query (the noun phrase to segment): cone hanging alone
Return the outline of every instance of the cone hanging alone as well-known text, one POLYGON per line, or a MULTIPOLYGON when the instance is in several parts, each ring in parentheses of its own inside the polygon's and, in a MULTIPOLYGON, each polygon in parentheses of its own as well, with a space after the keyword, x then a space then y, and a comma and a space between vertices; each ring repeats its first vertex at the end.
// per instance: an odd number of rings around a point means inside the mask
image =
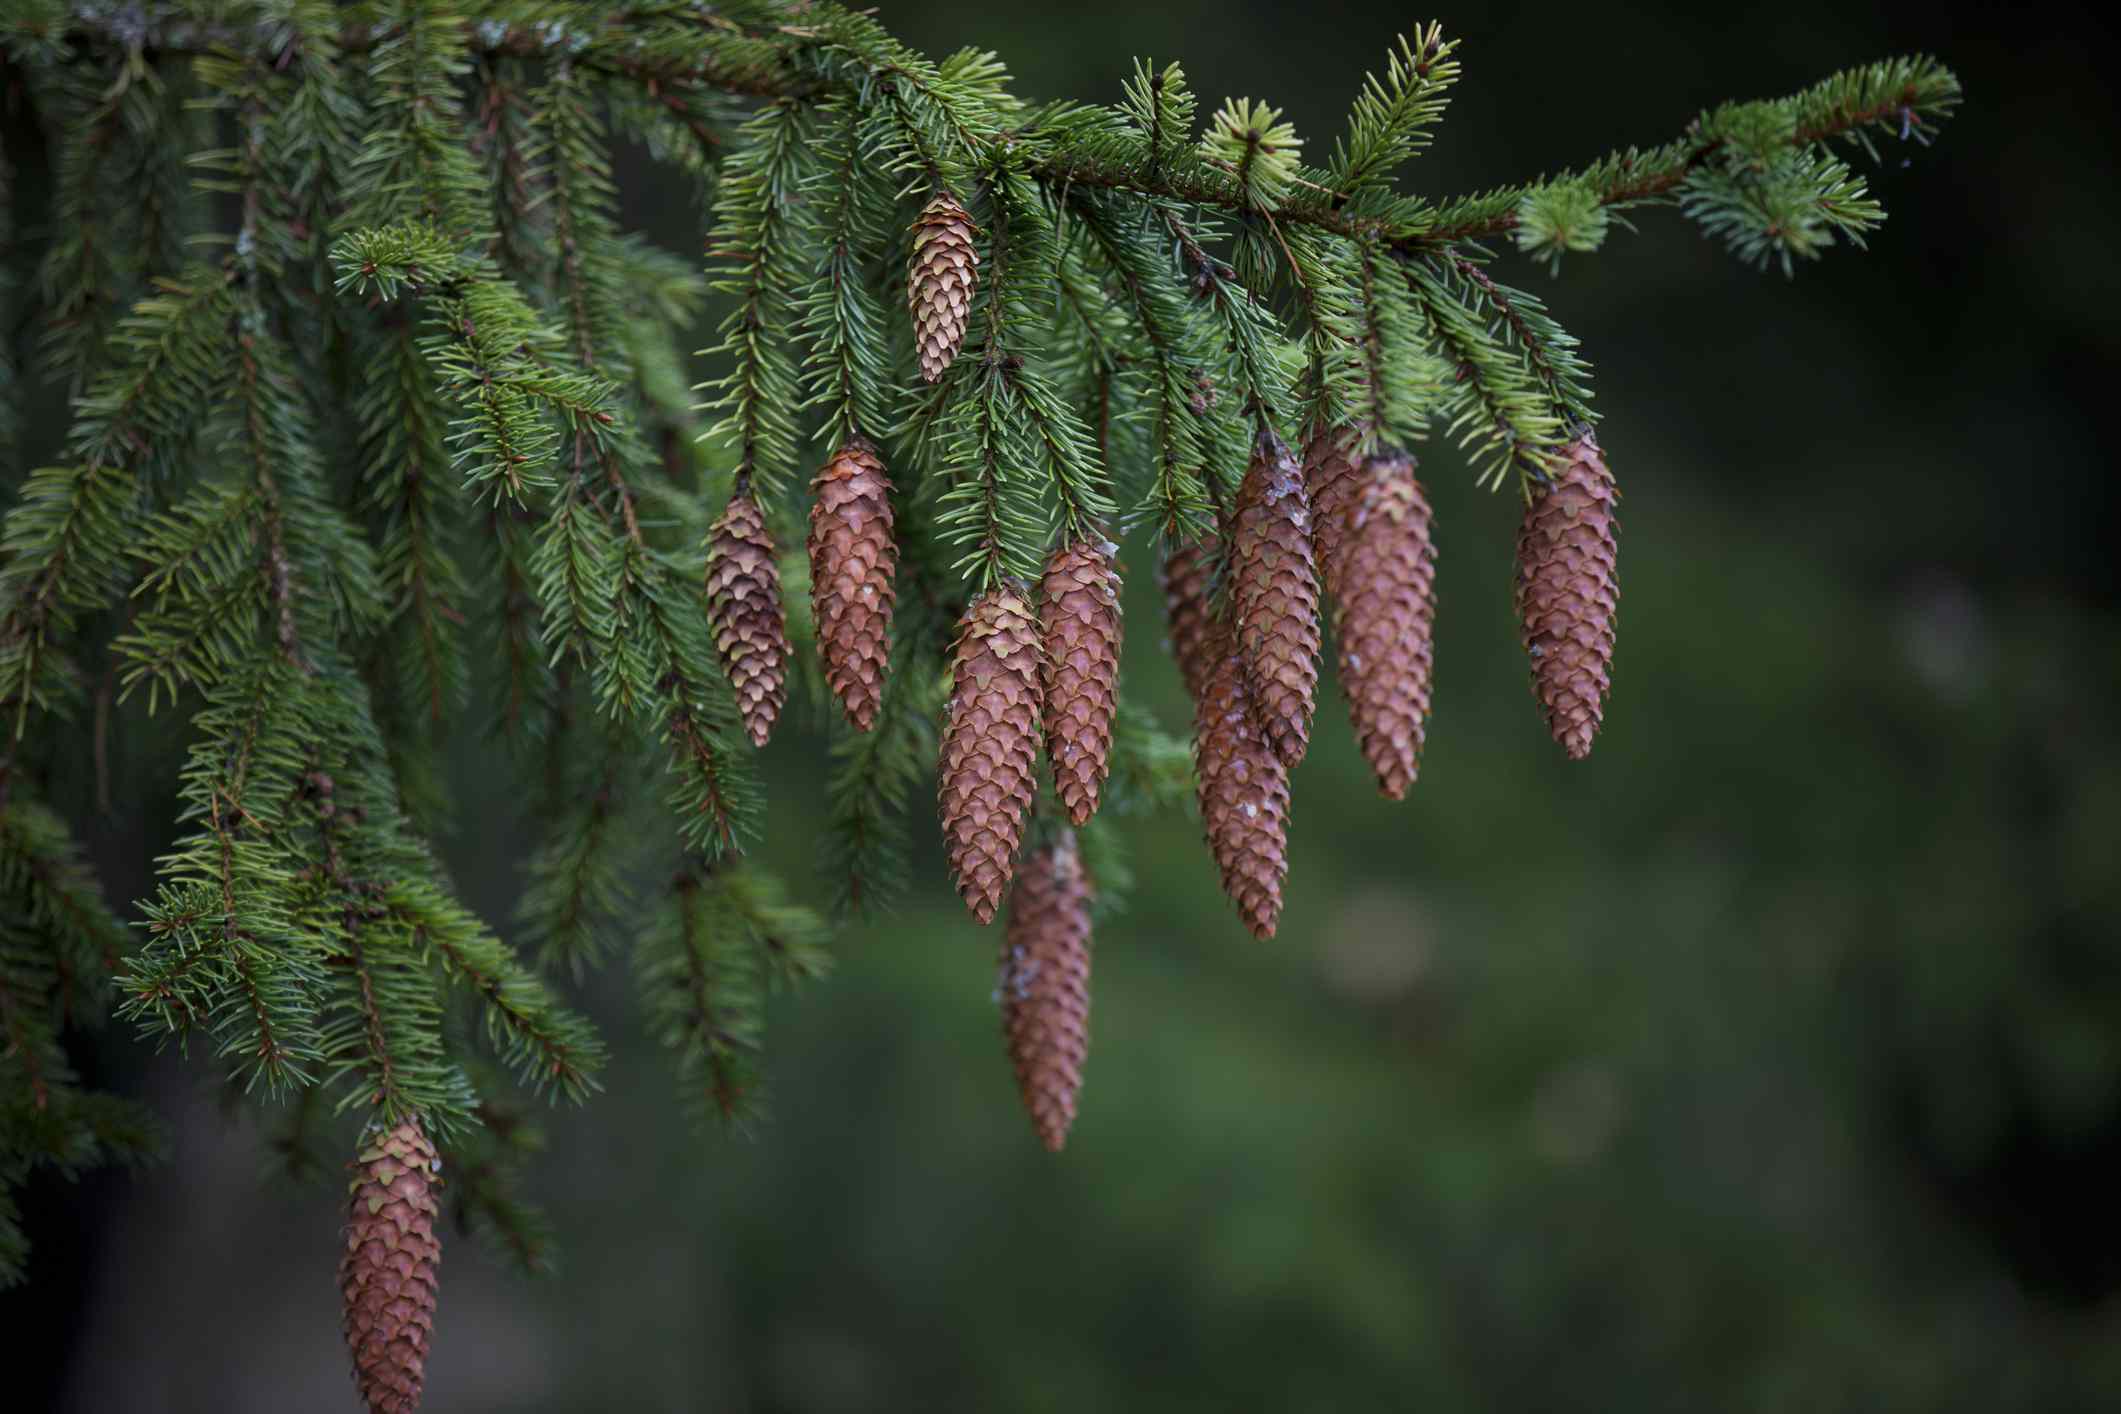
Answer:
POLYGON ((748 492, 734 496, 711 531, 706 583, 709 615, 714 640, 750 738, 756 746, 764 747, 785 699, 787 661, 792 650, 786 635, 775 547, 757 501, 748 492))
POLYGON ((1587 756, 1602 720, 1617 619, 1617 489, 1593 434, 1586 430, 1554 457, 1551 482, 1534 487, 1518 540, 1516 602, 1533 674, 1534 689, 1554 737, 1573 760, 1587 756))
POLYGON ((1254 936, 1263 939, 1275 934, 1282 905, 1290 801, 1286 766, 1267 742, 1255 718, 1237 655, 1230 650, 1228 625, 1221 625, 1208 646, 1206 676, 1196 712, 1195 756, 1199 801, 1204 830, 1220 872, 1223 889, 1254 936))
POLYGON ((1357 457, 1362 441, 1361 429, 1350 424, 1318 428, 1307 443, 1303 457, 1304 480, 1310 505, 1314 552, 1321 585, 1328 596, 1339 597, 1340 551, 1344 532, 1363 484, 1357 457))
POLYGON ((1055 551, 1044 570, 1040 608, 1044 668, 1043 701, 1046 746, 1057 793, 1072 823, 1080 826, 1095 812, 1108 771, 1122 634, 1118 575, 1112 561, 1114 547, 1102 542, 1078 542, 1055 551))
POLYGON ((1306 750, 1314 705, 1321 637, 1318 613, 1319 588, 1313 555, 1310 514, 1301 468, 1277 435, 1262 430, 1236 502, 1230 578, 1230 605, 1252 708, 1274 752, 1291 767, 1300 762, 1306 750))
POLYGON ((974 238, 976 229, 968 213, 948 191, 938 191, 915 220, 908 278, 908 297, 922 376, 928 383, 938 382, 953 360, 963 340, 970 311, 979 263, 974 238))
POLYGON ((1210 634, 1212 542, 1204 538, 1174 542, 1167 550, 1159 573, 1164 596, 1170 651, 1180 671, 1190 699, 1198 703, 1207 675, 1206 648, 1210 634))
POLYGON ((1091 894, 1071 832, 1062 830, 1056 840, 1028 853, 1012 885, 998 980, 1005 1038, 1023 1102, 1041 1141, 1049 1151, 1059 1152, 1074 1118, 1088 1044, 1091 918, 1091 894))
POLYGON ((888 671, 897 556, 889 484, 877 447, 857 433, 849 437, 813 480, 809 548, 818 650, 829 685, 855 728, 866 731, 872 727, 888 671))
POLYGON ((963 614, 953 652, 953 681, 943 730, 939 766, 939 810, 951 875, 962 898, 981 924, 991 920, 1009 883, 1022 835, 1024 816, 1034 799, 1041 696, 1039 626, 1022 594, 1003 586, 983 594, 963 614))
POLYGON ((393 1128, 368 1134, 353 1164, 345 1250, 338 1270, 345 1330, 361 1395, 372 1414, 406 1414, 419 1404, 436 1300, 439 1245, 435 1235, 439 1158, 417 1121, 408 1117, 393 1128))
POLYGON ((1356 737, 1384 796, 1401 799, 1418 772, 1430 703, 1435 573, 1430 510, 1409 455, 1390 449, 1364 463, 1343 542, 1335 618, 1341 684, 1356 737))

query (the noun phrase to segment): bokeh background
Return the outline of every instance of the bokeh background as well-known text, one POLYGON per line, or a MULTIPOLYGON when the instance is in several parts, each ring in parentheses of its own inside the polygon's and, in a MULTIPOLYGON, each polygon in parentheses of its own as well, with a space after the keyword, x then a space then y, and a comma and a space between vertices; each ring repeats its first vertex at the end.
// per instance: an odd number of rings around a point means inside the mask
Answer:
MULTIPOLYGON (((1935 50, 1962 72, 1970 100, 1937 149, 1894 150, 1873 183, 1893 213, 1867 255, 1839 251, 1792 281, 1751 273, 1664 211, 1554 280, 1522 268, 1595 362, 1605 441, 1625 489, 1619 677, 1598 751, 1571 767, 1543 735, 1507 609, 1515 502, 1479 492, 1447 446, 1425 451, 1442 544, 1438 700, 1421 784, 1404 806, 1377 800, 1330 699, 1297 787, 1290 907, 1274 943, 1242 935, 1187 818, 1129 821, 1135 905, 1098 936, 1093 1049, 1081 1116, 1064 1157, 1039 1151, 1015 1102, 991 997, 994 938, 966 922, 926 834, 908 906, 841 939, 837 975, 775 1015, 771 1120, 750 1139, 688 1128, 661 1057, 638 1036, 623 967, 584 989, 615 1049, 602 1098, 554 1117, 532 1180, 565 1240, 556 1276, 522 1280, 464 1242, 450 1245, 427 1407, 433 1410, 2094 1410, 2121 1400, 2121 665, 2110 422, 2117 348, 2113 97, 2089 20, 2058 9, 2012 19, 1927 5, 1595 6, 1538 1, 1447 10, 1467 71, 1438 145, 1409 170, 1421 190, 1464 191, 1671 136, 1702 105, 1793 90, 1836 68, 1900 50, 1935 50)), ((224 1113, 204 1064, 150 1056, 116 1033, 82 1059, 103 1082, 150 1097, 175 1124, 171 1162, 149 1175, 34 1188, 34 1284, 0 1300, 0 1328, 29 1337, 6 1377, 8 1407, 96 1411, 351 1409, 334 1305, 335 1188, 270 1182, 256 1128, 224 1113)), ((884 4, 883 19, 925 48, 996 47, 1032 96, 1114 97, 1134 54, 1182 59, 1201 94, 1269 97, 1324 149, 1362 72, 1416 15, 1386 5, 1070 2, 884 4)), ((508 917, 523 829, 468 748, 453 865, 490 918, 508 917)), ((818 740, 787 732, 772 747, 772 856, 801 878, 823 815, 818 740)), ((1133 547, 1127 689, 1183 722, 1141 548, 1133 547)), ((162 801, 95 840, 115 892, 146 879, 162 801)), ((628 213, 676 249, 698 248, 693 220, 645 177, 628 213)))

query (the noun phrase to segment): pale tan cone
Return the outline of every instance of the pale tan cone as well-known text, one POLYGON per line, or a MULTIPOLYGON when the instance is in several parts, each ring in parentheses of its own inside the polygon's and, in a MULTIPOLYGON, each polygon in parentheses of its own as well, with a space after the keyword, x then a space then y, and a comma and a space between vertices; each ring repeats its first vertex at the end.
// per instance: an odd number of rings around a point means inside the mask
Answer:
POLYGON ((908 276, 908 299, 922 376, 929 384, 938 381, 954 359, 962 343, 970 313, 979 262, 975 241, 977 230, 969 215, 949 191, 938 191, 915 220, 908 276))
POLYGON ((1041 655, 1039 626, 1024 595, 1005 585, 984 593, 964 611, 953 653, 953 678, 942 735, 938 772, 940 820, 953 882, 978 922, 991 922, 1013 872, 1026 814, 1034 798, 1041 717, 1041 655))
POLYGON ((851 435, 814 478, 809 541, 816 641, 828 684, 857 730, 872 728, 889 668, 897 557, 889 484, 878 448, 864 436, 851 435))

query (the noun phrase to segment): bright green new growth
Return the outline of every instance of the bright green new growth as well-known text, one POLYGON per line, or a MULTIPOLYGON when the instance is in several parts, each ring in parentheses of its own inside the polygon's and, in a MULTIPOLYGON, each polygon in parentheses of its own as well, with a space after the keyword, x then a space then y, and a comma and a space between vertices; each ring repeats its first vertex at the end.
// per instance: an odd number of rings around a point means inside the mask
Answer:
MULTIPOLYGON (((765 804, 704 617, 704 532, 733 489, 758 496, 782 548, 798 702, 835 722, 831 887, 845 907, 872 907, 902 876, 910 804, 930 755, 951 620, 972 592, 1036 571, 1062 537, 1214 534, 1256 433, 1352 423, 1398 444, 1441 424, 1491 483, 1542 479, 1548 454, 1592 419, 1588 366, 1540 302, 1489 273, 1498 243, 1548 264, 1599 248, 1626 209, 1673 204, 1750 263, 1791 268, 1884 216, 1831 144, 1928 137, 1959 101, 1956 79, 1928 58, 1872 64, 1787 99, 1715 108, 1672 143, 1472 198, 1405 195, 1397 173, 1432 141, 1460 65, 1437 26, 1415 30, 1359 85, 1346 132, 1308 145, 1266 104, 1232 99, 1205 122, 1178 66, 1138 65, 1117 105, 1023 103, 991 54, 928 60, 833 3, 633 6, 201 0, 115 10, 42 1, 11 7, 0 78, 23 80, 49 145, 49 188, 30 203, 0 149, 0 314, 37 330, 25 367, 0 339, 0 442, 17 466, 26 399, 63 386, 73 427, 55 462, 21 477, 0 534, 0 1279, 24 1259, 8 1196, 33 1165, 73 1168, 150 1151, 152 1125, 73 1079, 61 1033, 116 1008, 151 1037, 205 1049, 244 1090, 285 1100, 279 1149, 298 1170, 336 1162, 316 1134, 336 1114, 421 1117, 449 1148, 465 1210, 506 1249, 535 1264, 545 1239, 506 1181, 536 1139, 517 1091, 580 1099, 595 1088, 601 1045, 560 989, 629 939, 648 1020, 702 1110, 750 1113, 766 993, 823 971, 822 923, 746 857, 765 804), (853 432, 881 442, 902 502, 894 667, 873 733, 837 725, 810 654, 800 539, 809 473, 853 432), (191 744, 176 773, 182 834, 128 928, 104 901, 46 796, 55 758, 104 755, 114 701, 185 713, 191 744), (507 937, 464 908, 427 841, 456 827, 439 754, 466 721, 511 744, 539 839, 507 937), (979 229, 979 287, 964 346, 938 385, 915 379, 904 283, 912 215, 939 189, 964 202, 979 229), (620 231, 612 145, 623 138, 690 184, 712 222, 705 271, 620 231), (712 295, 724 309, 706 383, 691 388, 685 337, 712 295)), ((1185 748, 1128 707, 1117 735, 1107 815, 1185 798, 1185 748)), ((1100 816, 1083 839, 1109 901, 1123 873, 1100 816)))

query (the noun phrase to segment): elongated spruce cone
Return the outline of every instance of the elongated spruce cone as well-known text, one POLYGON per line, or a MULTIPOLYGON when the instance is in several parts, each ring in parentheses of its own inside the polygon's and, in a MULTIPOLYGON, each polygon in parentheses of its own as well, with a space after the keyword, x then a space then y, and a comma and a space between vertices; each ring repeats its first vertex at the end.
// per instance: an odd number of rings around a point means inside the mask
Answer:
POLYGON ((877 447, 858 433, 850 437, 814 478, 808 547, 812 576, 812 594, 818 649, 829 686, 858 731, 872 728, 888 672, 897 558, 889 484, 877 447))
POLYGON ((1166 551, 1160 572, 1165 606, 1170 651, 1181 673, 1190 700, 1197 704, 1207 677, 1207 647, 1211 634, 1212 592, 1211 563, 1213 544, 1209 539, 1195 539, 1172 544, 1166 551))
POLYGON ((706 584, 710 622, 716 647, 753 745, 765 746, 785 700, 787 663, 792 650, 786 635, 778 566, 773 541, 757 501, 747 493, 734 496, 711 532, 706 584))
POLYGON ((1410 456, 1394 450, 1367 459, 1343 543, 1334 620, 1341 682, 1355 735, 1384 795, 1400 800, 1417 776, 1430 706, 1434 612, 1435 555, 1431 535, 1431 513, 1410 456))
POLYGON ((1006 587, 988 591, 965 610, 953 652, 953 678, 942 735, 939 769, 939 811, 950 871, 959 893, 979 923, 990 922, 1013 873, 1025 817, 1036 792, 1035 774, 1041 715, 1040 629, 1021 593, 1006 587))
POLYGON ((1121 646, 1120 580, 1112 559, 1115 547, 1105 543, 1079 542, 1054 551, 1043 573, 1040 608, 1044 670, 1043 705, 1046 748, 1057 793, 1073 824, 1080 826, 1096 811, 1108 772, 1121 646))
POLYGON ((416 1120, 407 1118, 391 1129, 366 1136, 353 1164, 345 1250, 339 1268, 344 1327, 360 1392, 370 1414, 407 1414, 419 1405, 437 1295, 439 1157, 416 1120))
POLYGON ((1276 435, 1265 431, 1259 438, 1236 502, 1230 581, 1230 602, 1251 705, 1276 755, 1293 768, 1305 754, 1314 707, 1320 648, 1319 587, 1313 553, 1310 512, 1300 465, 1276 435))
POLYGON ((1573 760, 1587 757, 1601 721, 1608 688, 1617 614, 1617 489, 1593 434, 1587 430, 1555 457, 1551 482, 1536 488, 1523 520, 1518 541, 1516 602, 1532 670, 1534 689, 1553 735, 1573 760))
POLYGON ((1345 424, 1317 429, 1306 445, 1303 462, 1305 484, 1310 506, 1315 559, 1323 592, 1337 600, 1339 594, 1340 553, 1343 537, 1363 482, 1357 456, 1362 442, 1362 429, 1345 424))
POLYGON ((968 213, 948 191, 940 191, 927 203, 914 224, 908 279, 908 298, 922 375, 927 383, 937 382, 950 365, 962 343, 970 313, 979 262, 974 238, 977 230, 968 213))
POLYGON ((1222 626, 1209 645, 1207 674, 1196 711, 1195 750, 1198 796, 1205 834, 1219 870, 1223 889, 1254 936, 1263 939, 1275 934, 1282 905, 1282 886, 1287 870, 1287 838, 1290 799, 1286 766, 1266 740, 1256 720, 1237 655, 1230 651, 1229 630, 1222 626))
POLYGON ((1062 830, 1057 839, 1028 853, 1012 885, 998 980, 1005 1038, 1022 1100, 1041 1141, 1049 1151, 1061 1151, 1074 1118, 1089 1041, 1091 893, 1071 832, 1062 830))

